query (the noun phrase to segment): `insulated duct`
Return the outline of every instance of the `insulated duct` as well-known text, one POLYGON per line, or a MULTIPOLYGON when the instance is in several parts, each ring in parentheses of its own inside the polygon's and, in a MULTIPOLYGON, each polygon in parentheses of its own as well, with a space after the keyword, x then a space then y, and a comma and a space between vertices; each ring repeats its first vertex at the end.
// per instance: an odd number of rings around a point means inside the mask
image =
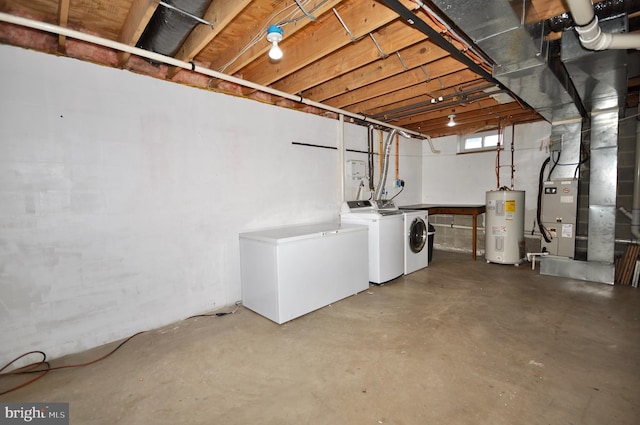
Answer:
POLYGON ((137 47, 165 55, 174 56, 191 32, 201 22, 195 18, 202 18, 212 0, 166 0, 157 8, 138 42, 137 47))

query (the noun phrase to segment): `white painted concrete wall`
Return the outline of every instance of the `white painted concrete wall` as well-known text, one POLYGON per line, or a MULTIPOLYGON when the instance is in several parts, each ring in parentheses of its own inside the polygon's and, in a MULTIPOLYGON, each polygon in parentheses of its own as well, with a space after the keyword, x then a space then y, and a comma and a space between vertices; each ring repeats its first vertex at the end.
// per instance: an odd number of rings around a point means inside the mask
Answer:
MULTIPOLYGON (((387 175, 384 198, 393 198, 394 203, 398 206, 420 203, 422 195, 422 146, 424 142, 399 136, 393 138, 388 165, 387 175), (405 184, 403 189, 395 184, 398 179, 403 180, 405 184)), ((352 129, 358 132, 357 137, 348 137, 352 142, 346 144, 345 162, 350 159, 364 162, 365 166, 368 166, 368 157, 367 153, 353 152, 354 150, 367 152, 367 128, 352 126, 352 129)), ((375 130, 373 138, 374 156, 374 184, 376 188, 379 182, 381 169, 380 144, 381 139, 383 147, 387 139, 388 133, 375 130)), ((345 200, 355 200, 358 193, 359 180, 355 180, 345 176, 345 200)), ((374 194, 369 189, 369 180, 363 180, 364 187, 359 199, 368 199, 374 194)))
MULTIPOLYGON (((504 186, 511 187, 511 145, 512 135, 511 126, 504 131, 504 142, 505 148, 500 155, 500 164, 507 167, 500 167, 500 182, 499 187, 496 175, 496 151, 466 154, 458 154, 458 136, 452 136, 433 139, 433 145, 442 152, 434 155, 426 143, 423 147, 423 161, 422 166, 423 182, 422 202, 430 204, 484 204, 486 192, 504 186)), ((514 161, 515 170, 514 179, 514 190, 525 190, 525 234, 531 231, 536 212, 539 170, 549 153, 546 148, 551 132, 551 126, 547 121, 515 126, 514 161)), ((458 248, 471 249, 467 246, 458 248)))
MULTIPOLYGON (((7 46, 0 46, 0 191, 0 365, 29 350, 44 350, 52 358, 98 345, 234 303, 241 298, 238 233, 266 227, 340 219, 340 173, 344 168, 337 150, 291 145, 296 142, 338 147, 339 121, 167 82, 123 71, 7 46)), ((400 175, 407 187, 397 200, 408 204, 421 201, 421 142, 400 139, 400 175)), ((344 130, 346 149, 367 150, 367 129, 347 123, 344 130)), ((345 160, 353 155, 366 160, 366 155, 346 153, 345 160)), ((389 174, 395 178, 395 155, 389 174)))

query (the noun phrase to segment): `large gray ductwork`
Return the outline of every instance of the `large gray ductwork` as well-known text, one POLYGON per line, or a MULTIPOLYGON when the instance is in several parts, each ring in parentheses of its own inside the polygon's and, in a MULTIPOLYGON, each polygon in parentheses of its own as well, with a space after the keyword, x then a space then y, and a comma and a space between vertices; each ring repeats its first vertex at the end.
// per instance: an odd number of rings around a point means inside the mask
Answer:
MULTIPOLYGON (((580 98, 557 54, 545 37, 546 33, 545 22, 540 21, 528 0, 467 0, 463 1, 433 0, 434 4, 471 38, 494 63, 493 76, 553 125, 551 138, 552 142, 552 150, 561 152, 563 163, 578 163, 580 159, 580 148, 582 121, 588 116, 580 98)), ((572 178, 575 170, 559 166, 554 172, 554 178, 572 178)))
POLYGON ((593 50, 622 49, 640 49, 640 34, 632 34, 612 33, 604 31, 600 26, 598 17, 595 14, 591 0, 566 0, 571 11, 581 43, 586 49, 593 50))
MULTIPOLYGON (((594 51, 586 48, 581 36, 572 31, 567 31, 562 36, 561 58, 576 89, 591 117, 591 127, 589 149, 590 167, 588 219, 587 259, 589 263, 589 279, 613 284, 615 272, 614 265, 618 152, 618 125, 620 110, 625 101, 627 85, 627 51, 614 49, 615 50, 594 51)), ((600 22, 598 28, 615 39, 617 35, 623 35, 627 28, 627 18, 622 16, 600 22)), ((574 262, 570 268, 577 270, 586 268, 583 263, 574 262)), ((582 14, 594 17, 591 2, 587 0, 591 12, 582 14)), ((576 22, 585 17, 573 15, 576 22)))
MULTIPOLYGON (((529 0, 467 0, 463 1, 433 0, 434 4, 468 35, 495 63, 493 77, 531 106, 552 125, 551 150, 561 153, 562 163, 580 164, 580 152, 584 128, 590 129, 590 144, 589 222, 587 262, 555 257, 545 257, 541 265, 541 273, 613 284, 615 271, 613 264, 615 241, 615 210, 617 183, 617 142, 619 109, 626 93, 626 50, 611 50, 596 52, 584 48, 573 31, 563 33, 562 46, 545 41, 546 23, 537 18, 529 0)), ((598 29, 608 34, 605 38, 620 39, 616 34, 624 33, 626 22, 619 19, 600 23, 598 29)), ((571 178, 578 174, 576 170, 558 166, 552 178, 571 178)), ((591 0, 587 0, 590 14, 583 1, 579 10, 585 12, 576 21, 579 25, 586 16, 591 21, 594 15, 591 0)))
POLYGON ((483 0, 452 1, 448 0, 433 0, 434 4, 468 35, 495 63, 493 76, 515 94, 526 102, 549 122, 580 118, 585 115, 584 109, 563 67, 556 64, 550 53, 549 43, 545 39, 544 23, 532 15, 534 11, 529 1, 500 0, 487 2, 483 0))

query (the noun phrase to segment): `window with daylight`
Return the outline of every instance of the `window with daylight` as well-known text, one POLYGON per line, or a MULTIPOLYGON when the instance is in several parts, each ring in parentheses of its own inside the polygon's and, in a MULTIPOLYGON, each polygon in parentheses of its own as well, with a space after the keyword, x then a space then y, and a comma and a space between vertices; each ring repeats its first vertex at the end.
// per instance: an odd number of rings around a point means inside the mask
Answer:
POLYGON ((499 138, 498 130, 467 135, 460 137, 459 153, 466 153, 493 150, 497 147, 499 138))

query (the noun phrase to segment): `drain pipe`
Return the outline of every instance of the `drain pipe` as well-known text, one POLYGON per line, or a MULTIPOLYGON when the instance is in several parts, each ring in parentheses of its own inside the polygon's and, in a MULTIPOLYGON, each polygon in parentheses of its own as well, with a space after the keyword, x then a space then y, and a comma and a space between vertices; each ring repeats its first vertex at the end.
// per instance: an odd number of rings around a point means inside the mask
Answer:
POLYGON ((426 138, 430 147, 431 152, 435 154, 437 154, 441 153, 441 151, 435 148, 433 143, 431 137, 427 135, 426 138))
POLYGON ((580 41, 583 47, 590 50, 623 49, 640 49, 640 34, 617 34, 602 32, 599 23, 598 18, 595 14, 591 0, 566 0, 576 25, 575 29, 578 32, 580 41))

